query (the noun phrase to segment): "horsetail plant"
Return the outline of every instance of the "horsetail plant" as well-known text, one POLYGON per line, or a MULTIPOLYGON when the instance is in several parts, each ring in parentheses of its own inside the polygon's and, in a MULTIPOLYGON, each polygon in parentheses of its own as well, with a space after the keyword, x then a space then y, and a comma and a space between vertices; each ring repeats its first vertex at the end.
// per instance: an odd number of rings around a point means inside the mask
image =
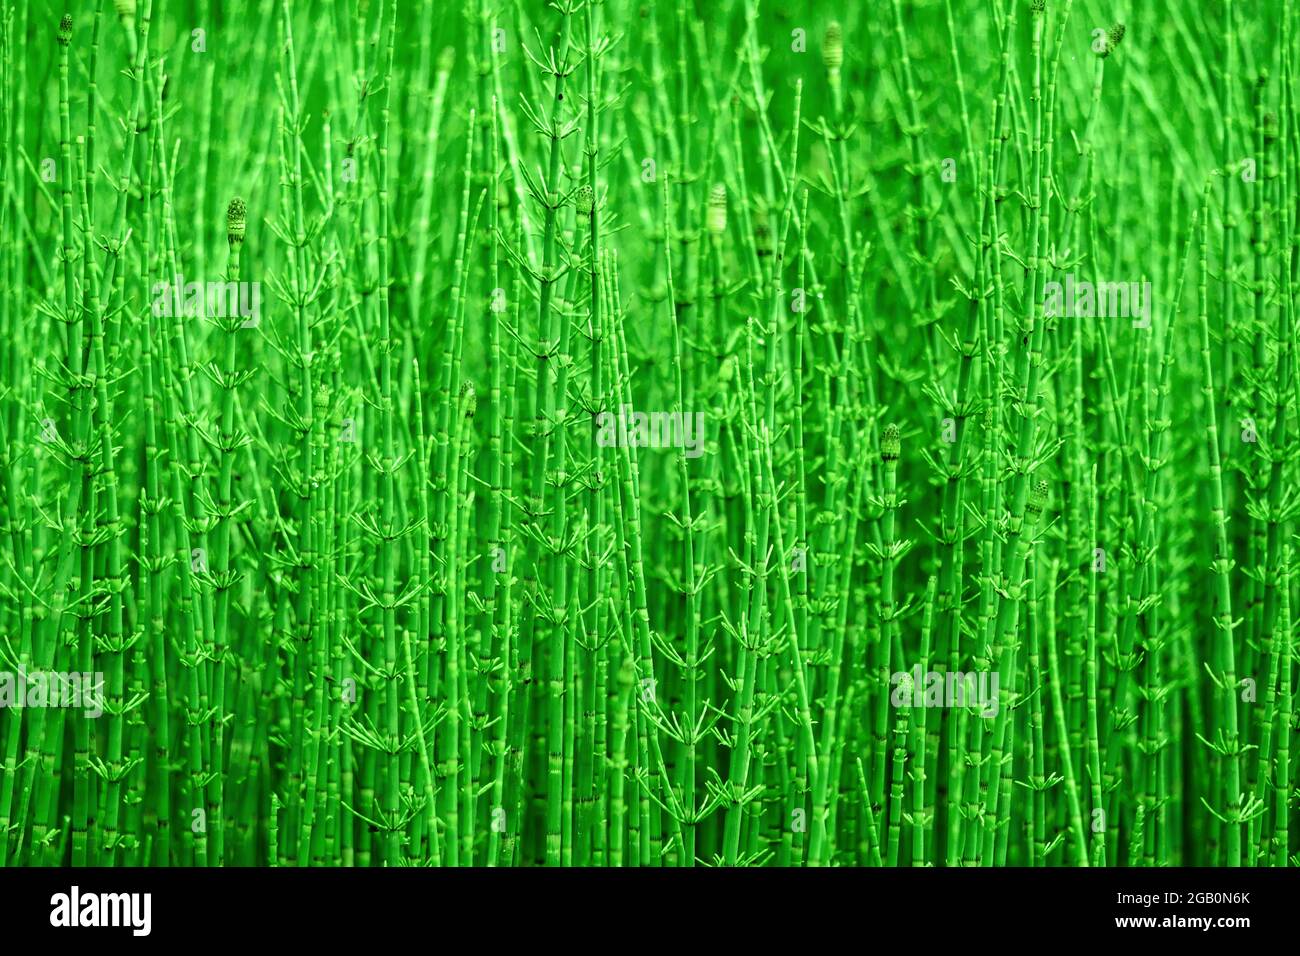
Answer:
POLYGON ((568 0, 549 5, 476 1, 405 16, 397 3, 271 0, 194 8, 194 21, 221 25, 202 44, 176 9, 120 0, 77 18, 42 1, 0 10, 0 860, 4 865, 541 866, 1287 866, 1296 862, 1294 566, 1299 380, 1296 369, 1300 125, 1295 114, 1292 3, 1275 20, 1244 4, 1153 12, 1058 0, 891 2, 886 16, 807 3, 568 0))

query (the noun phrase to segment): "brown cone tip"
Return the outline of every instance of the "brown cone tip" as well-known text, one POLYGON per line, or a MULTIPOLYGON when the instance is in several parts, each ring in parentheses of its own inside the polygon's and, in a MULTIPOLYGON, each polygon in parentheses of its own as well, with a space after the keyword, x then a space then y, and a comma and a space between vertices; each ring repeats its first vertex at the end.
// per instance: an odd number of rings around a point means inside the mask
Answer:
POLYGON ((60 44, 65 46, 69 44, 72 34, 73 23, 70 14, 64 14, 59 21, 57 39, 60 44))
POLYGON ((1048 499, 1050 487, 1046 479, 1038 479, 1031 488, 1027 508, 1030 514, 1038 515, 1046 505, 1048 499))
POLYGON ((228 238, 230 242, 239 242, 244 239, 246 228, 246 205, 241 198, 236 197, 230 201, 227 212, 228 238))
POLYGON ((881 441, 881 455, 883 460, 895 460, 900 456, 901 446, 899 431, 897 425, 891 424, 884 429, 881 441))

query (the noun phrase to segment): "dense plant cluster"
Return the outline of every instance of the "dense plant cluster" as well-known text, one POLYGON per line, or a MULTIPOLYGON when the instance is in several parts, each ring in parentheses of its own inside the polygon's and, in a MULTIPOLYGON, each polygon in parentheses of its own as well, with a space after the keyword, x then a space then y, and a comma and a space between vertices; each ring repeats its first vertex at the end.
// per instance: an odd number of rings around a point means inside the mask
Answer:
POLYGON ((71 11, 36 0, 0 8, 0 862, 9 865, 1290 865, 1294 815, 1297 219, 1300 169, 1291 2, 1113 4, 1096 0, 874 0, 869 5, 749 0, 461 0, 258 0, 86 3, 71 11))

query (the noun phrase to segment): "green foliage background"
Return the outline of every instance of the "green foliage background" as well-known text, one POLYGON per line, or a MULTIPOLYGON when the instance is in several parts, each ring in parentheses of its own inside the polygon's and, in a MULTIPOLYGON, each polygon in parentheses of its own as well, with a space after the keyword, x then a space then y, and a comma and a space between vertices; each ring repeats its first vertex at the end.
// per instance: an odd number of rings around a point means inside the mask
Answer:
POLYGON ((1090 0, 873 0, 866 4, 708 0, 471 0, 445 5, 389 0, 86 3, 69 12, 40 0, 0 8, 0 859, 5 865, 1290 865, 1295 788, 1292 546, 1296 503, 1297 125, 1291 1, 1112 4, 1090 0), (26 705, 17 673, 103 673, 103 713, 26 705), (703 424, 702 455, 679 433, 639 446, 601 414, 636 428, 633 412, 703 424), (231 315, 206 294, 231 282, 260 297, 256 314, 231 315), (992 698, 946 700, 945 674, 982 674, 992 698), (1067 280, 1100 291, 1081 310, 1046 307, 1067 280), (164 307, 187 282, 205 290, 191 310, 164 307), (1141 300, 1106 299, 1108 282, 1147 291, 1141 300))

